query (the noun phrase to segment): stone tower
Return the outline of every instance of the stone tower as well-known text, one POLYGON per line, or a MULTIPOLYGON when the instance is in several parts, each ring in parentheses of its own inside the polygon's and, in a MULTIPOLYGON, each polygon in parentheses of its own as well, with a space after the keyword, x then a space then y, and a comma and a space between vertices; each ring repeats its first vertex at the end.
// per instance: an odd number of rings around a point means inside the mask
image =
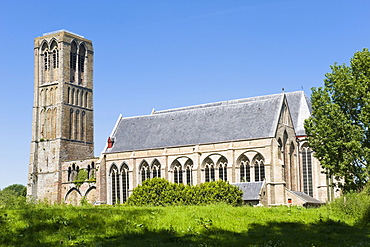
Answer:
POLYGON ((51 202, 60 202, 62 198, 61 191, 61 176, 62 172, 61 167, 62 161, 82 159, 93 157, 94 152, 93 133, 93 51, 92 42, 79 35, 63 30, 47 33, 40 37, 35 38, 34 43, 34 95, 31 152, 30 153, 29 175, 27 189, 28 196, 40 200, 46 199, 51 202))

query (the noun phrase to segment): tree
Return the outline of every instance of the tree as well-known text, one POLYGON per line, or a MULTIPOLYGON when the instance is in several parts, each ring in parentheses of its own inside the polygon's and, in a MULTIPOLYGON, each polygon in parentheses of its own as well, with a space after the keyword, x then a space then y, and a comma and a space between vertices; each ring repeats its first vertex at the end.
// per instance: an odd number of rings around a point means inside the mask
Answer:
POLYGON ((12 206, 23 205, 26 201, 26 187, 23 185, 18 184, 14 184, 7 187, 2 190, 0 190, 0 206, 12 206))
POLYGON ((334 175, 337 180, 337 185, 342 188, 344 192, 354 190, 359 191, 363 189, 369 178, 370 146, 370 55, 369 49, 363 49, 362 51, 356 52, 350 62, 350 66, 334 64, 331 68, 333 72, 325 74, 324 87, 313 88, 311 97, 312 107, 312 116, 305 123, 305 127, 309 144, 313 150, 315 155, 327 171, 329 175, 334 175))

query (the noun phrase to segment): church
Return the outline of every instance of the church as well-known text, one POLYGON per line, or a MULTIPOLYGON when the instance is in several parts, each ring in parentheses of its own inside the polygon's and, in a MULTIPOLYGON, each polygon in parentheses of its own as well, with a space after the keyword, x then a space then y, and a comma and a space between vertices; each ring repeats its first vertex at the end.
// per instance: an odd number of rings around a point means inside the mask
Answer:
POLYGON ((245 203, 269 206, 278 205, 317 205, 331 200, 334 196, 334 191, 329 185, 332 179, 326 175, 318 160, 314 157, 305 137, 304 120, 310 116, 310 101, 303 91, 291 92, 205 104, 160 111, 153 110, 150 115, 131 117, 119 116, 103 151, 99 157, 94 157, 93 68, 93 47, 92 42, 80 35, 64 30, 60 30, 34 39, 34 98, 31 147, 27 193, 30 198, 77 205, 84 199, 91 203, 119 204, 125 202, 135 188, 145 180, 156 177, 162 177, 173 183, 192 185, 221 179, 237 186, 243 191, 243 199, 245 203))

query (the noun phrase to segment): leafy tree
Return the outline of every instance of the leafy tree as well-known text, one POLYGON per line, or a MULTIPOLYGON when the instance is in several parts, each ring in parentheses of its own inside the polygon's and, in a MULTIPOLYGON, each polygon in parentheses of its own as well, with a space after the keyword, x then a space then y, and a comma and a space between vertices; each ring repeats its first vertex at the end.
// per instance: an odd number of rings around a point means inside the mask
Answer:
POLYGON ((333 72, 325 74, 324 87, 313 88, 311 97, 312 107, 312 116, 305 123, 305 127, 310 145, 324 168, 326 168, 329 175, 334 175, 337 179, 337 185, 341 187, 345 193, 352 190, 359 191, 363 189, 369 178, 370 146, 370 55, 369 49, 363 49, 362 51, 356 52, 350 62, 350 66, 334 64, 331 68, 333 72))
POLYGON ((14 206, 23 205, 26 201, 26 187, 23 185, 18 184, 14 184, 7 187, 0 191, 0 205, 5 206, 14 206))

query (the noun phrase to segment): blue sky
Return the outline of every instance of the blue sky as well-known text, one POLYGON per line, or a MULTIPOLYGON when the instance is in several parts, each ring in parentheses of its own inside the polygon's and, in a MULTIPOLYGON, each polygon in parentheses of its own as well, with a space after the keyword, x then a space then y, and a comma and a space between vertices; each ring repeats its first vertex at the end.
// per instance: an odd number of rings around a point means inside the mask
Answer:
POLYGON ((2 1, 0 3, 0 84, 0 189, 15 183, 26 184, 30 150, 33 95, 33 39, 47 32, 63 29, 82 35, 94 42, 94 62, 95 155, 99 156, 119 114, 126 116, 149 114, 153 108, 159 110, 184 106, 277 93, 284 87, 286 91, 304 90, 309 96, 312 87, 322 86, 325 73, 330 72, 330 66, 335 62, 348 64, 354 52, 370 45, 370 1, 364 0, 345 1, 297 0, 191 1, 156 0, 148 1, 52 1, 2 1))

